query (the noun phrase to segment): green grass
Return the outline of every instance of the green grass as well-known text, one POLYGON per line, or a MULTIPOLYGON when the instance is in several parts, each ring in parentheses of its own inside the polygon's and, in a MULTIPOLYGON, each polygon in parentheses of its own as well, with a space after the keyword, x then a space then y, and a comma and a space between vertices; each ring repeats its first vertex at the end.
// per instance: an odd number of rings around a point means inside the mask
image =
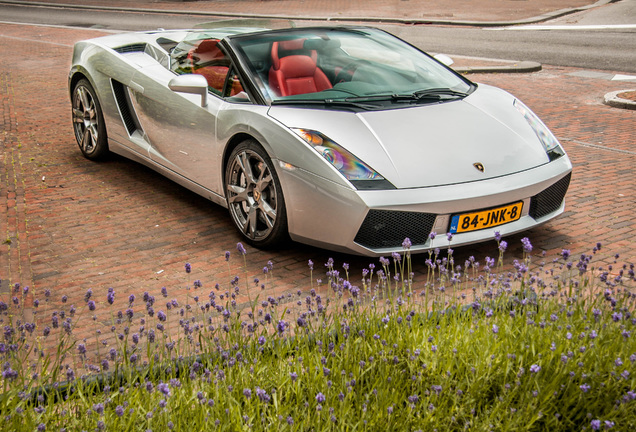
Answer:
POLYGON ((528 242, 525 256, 508 272, 488 258, 489 268, 470 260, 457 270, 450 253, 430 253, 426 291, 414 291, 410 279, 410 251, 364 271, 362 285, 354 287, 348 280, 348 265, 341 274, 330 260, 324 280, 334 292, 324 299, 312 291, 276 299, 251 296, 243 304, 235 302, 244 297, 236 283, 227 290, 213 290, 209 297, 161 311, 150 294, 145 293, 146 313, 113 318, 113 328, 100 329, 118 336, 98 353, 82 351, 89 342, 75 340, 72 328, 95 307, 116 307, 119 302, 96 301, 87 294, 86 304, 77 308, 65 332, 61 311, 71 318, 70 304, 57 309, 58 327, 49 329, 53 311, 43 299, 35 323, 27 326, 20 320, 25 292, 17 285, 12 300, 1 304, 5 340, 0 347, 3 370, 0 430, 233 430, 397 430, 494 430, 636 430, 636 353, 633 267, 587 270, 593 255, 583 255, 578 262, 568 261, 569 251, 551 265, 531 267, 528 242))

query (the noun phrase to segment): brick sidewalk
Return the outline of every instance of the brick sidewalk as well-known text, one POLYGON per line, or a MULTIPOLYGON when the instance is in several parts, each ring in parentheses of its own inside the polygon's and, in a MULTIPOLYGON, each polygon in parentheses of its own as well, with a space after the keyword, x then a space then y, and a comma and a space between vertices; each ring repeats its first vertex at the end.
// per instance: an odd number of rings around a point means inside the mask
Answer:
MULTIPOLYGON (((361 270, 374 260, 331 253, 298 244, 281 251, 266 252, 248 248, 246 270, 235 249, 239 238, 226 211, 135 163, 116 157, 102 164, 83 159, 72 135, 70 106, 66 84, 73 41, 101 35, 95 31, 0 24, 0 114, 0 161, 2 175, 0 187, 0 225, 0 278, 30 286, 30 293, 41 300, 46 289, 52 292, 50 307, 59 307, 62 294, 68 296, 68 304, 82 305, 84 293, 90 287, 99 305, 105 303, 107 288, 113 287, 121 306, 131 293, 140 298, 145 290, 159 298, 159 290, 165 286, 172 297, 185 304, 185 294, 205 296, 218 282, 225 291, 235 274, 251 286, 255 277, 267 286, 260 299, 309 291, 311 287, 308 259, 316 262, 313 278, 324 278, 324 263, 332 256, 338 269, 349 262, 352 283, 359 281, 361 270), (184 288, 198 278, 204 283, 199 293, 184 288), (194 268, 188 280, 183 270, 186 261, 194 268), (264 274, 263 268, 271 259, 274 271, 264 274), (224 261, 225 251, 231 251, 230 263, 224 261)), ((578 69, 549 67, 532 74, 471 75, 474 81, 497 85, 515 94, 536 111, 561 140, 574 163, 574 172, 564 215, 542 227, 507 239, 510 246, 509 259, 520 257, 520 238, 528 235, 534 246, 534 262, 542 261, 542 250, 550 261, 563 248, 571 249, 574 256, 589 252, 597 241, 605 245, 594 261, 612 263, 614 252, 622 255, 621 261, 636 262, 634 207, 636 200, 636 180, 633 174, 636 158, 633 138, 636 111, 615 109, 602 104, 603 94, 625 88, 620 82, 586 77, 578 69)), ((495 242, 457 249, 455 258, 459 264, 472 255, 483 261, 485 255, 496 256, 495 242)), ((426 271, 424 254, 413 258, 416 288, 421 287, 426 271)), ((82 324, 75 332, 77 338, 93 337, 94 327, 82 324)), ((98 308, 97 319, 102 325, 111 322, 110 312, 98 308)), ((0 298, 8 303, 8 284, 3 283, 0 298)), ((317 290, 326 298, 331 292, 323 286, 317 290)))

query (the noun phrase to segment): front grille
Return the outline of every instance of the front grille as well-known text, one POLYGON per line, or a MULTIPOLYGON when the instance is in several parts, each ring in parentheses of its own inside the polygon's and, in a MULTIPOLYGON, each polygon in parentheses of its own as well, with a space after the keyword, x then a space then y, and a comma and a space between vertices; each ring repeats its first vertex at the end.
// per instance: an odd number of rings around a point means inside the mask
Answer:
POLYGON ((357 244, 371 249, 390 248, 399 248, 407 236, 411 241, 412 245, 422 245, 427 241, 436 219, 436 215, 427 213, 410 212, 377 210, 370 210, 360 228, 354 240, 357 244))
POLYGON ((529 214, 535 219, 538 219, 558 210, 562 203, 570 183, 571 173, 568 174, 568 175, 538 194, 531 198, 529 214))

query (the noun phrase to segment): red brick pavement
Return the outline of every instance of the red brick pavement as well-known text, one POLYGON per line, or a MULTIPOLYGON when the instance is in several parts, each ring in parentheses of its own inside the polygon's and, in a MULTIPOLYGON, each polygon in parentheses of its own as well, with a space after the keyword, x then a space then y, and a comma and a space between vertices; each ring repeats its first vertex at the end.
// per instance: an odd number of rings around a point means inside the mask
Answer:
MULTIPOLYGON (((339 269, 343 262, 351 263, 352 282, 359 280, 361 269, 373 260, 331 253, 302 245, 292 245, 283 251, 267 252, 248 248, 246 270, 235 248, 239 240, 226 211, 135 163, 116 157, 106 163, 93 163, 83 158, 76 145, 70 124, 70 105, 66 85, 73 41, 100 35, 100 31, 80 30, 0 24, 0 86, 1 90, 0 161, 2 167, 0 185, 0 236, 0 278, 30 286, 32 295, 41 300, 46 289, 52 292, 52 307, 59 307, 61 295, 67 295, 69 304, 82 305, 85 292, 91 288, 98 303, 96 318, 100 323, 110 323, 110 312, 103 308, 108 287, 113 287, 117 295, 116 309, 125 309, 128 295, 149 291, 160 299, 159 291, 164 285, 183 305, 187 286, 197 279, 203 281, 202 297, 217 283, 225 290, 234 274, 251 281, 256 276, 267 286, 260 296, 276 297, 299 290, 306 293, 311 287, 307 260, 316 262, 314 277, 324 277, 323 263, 333 256, 339 269), (262 269, 270 259, 274 270, 265 276, 262 269), (183 265, 192 262, 193 272, 186 278, 183 265), (232 251, 229 263, 224 260, 224 251, 232 251)), ((603 94, 624 88, 620 82, 570 75, 578 69, 546 67, 539 73, 472 75, 473 80, 496 85, 512 92, 534 109, 561 140, 576 167, 567 200, 566 213, 560 218, 525 234, 533 241, 538 262, 543 250, 551 260, 562 248, 572 249, 573 254, 588 253, 597 240, 605 245, 595 260, 610 263, 614 252, 620 252, 626 261, 636 262, 633 215, 636 199, 636 147, 633 140, 636 112, 602 105, 603 94)), ((472 255, 479 258, 496 255, 495 243, 457 249, 458 263, 472 255)), ((425 273, 424 256, 414 257, 415 282, 421 284, 425 273)), ((74 332, 78 338, 92 337, 96 328, 82 323, 74 332)), ((511 258, 520 256, 520 235, 509 238, 511 258)), ((3 284, 2 300, 8 302, 7 284, 3 284)), ((324 297, 330 295, 325 288, 318 289, 324 297)))

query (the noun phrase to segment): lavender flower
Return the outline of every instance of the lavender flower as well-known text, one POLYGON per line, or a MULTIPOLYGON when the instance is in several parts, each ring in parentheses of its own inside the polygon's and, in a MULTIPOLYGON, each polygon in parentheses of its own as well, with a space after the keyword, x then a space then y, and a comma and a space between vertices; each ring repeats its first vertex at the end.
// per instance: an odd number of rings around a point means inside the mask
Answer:
POLYGON ((238 252, 242 255, 246 255, 246 250, 241 242, 237 243, 237 248, 238 252))
POLYGON ((532 373, 538 373, 541 369, 540 365, 534 364, 532 366, 531 364, 530 371, 532 373))
POLYGON ((530 241, 527 237, 525 237, 521 239, 521 241, 523 246, 523 250, 525 253, 529 253, 532 251, 533 247, 530 241))
POLYGON ((316 395, 316 401, 320 404, 324 403, 326 399, 324 395, 320 392, 316 395))
POLYGON ((258 387, 256 389, 256 393, 259 399, 263 402, 267 403, 270 401, 270 397, 265 390, 262 389, 258 387))
POLYGON ((412 244, 411 240, 407 237, 408 238, 405 238, 402 244, 403 249, 407 250, 411 248, 412 244))
POLYGON ((186 263, 185 265, 185 269, 186 273, 191 273, 192 269, 191 265, 190 263, 186 263))

